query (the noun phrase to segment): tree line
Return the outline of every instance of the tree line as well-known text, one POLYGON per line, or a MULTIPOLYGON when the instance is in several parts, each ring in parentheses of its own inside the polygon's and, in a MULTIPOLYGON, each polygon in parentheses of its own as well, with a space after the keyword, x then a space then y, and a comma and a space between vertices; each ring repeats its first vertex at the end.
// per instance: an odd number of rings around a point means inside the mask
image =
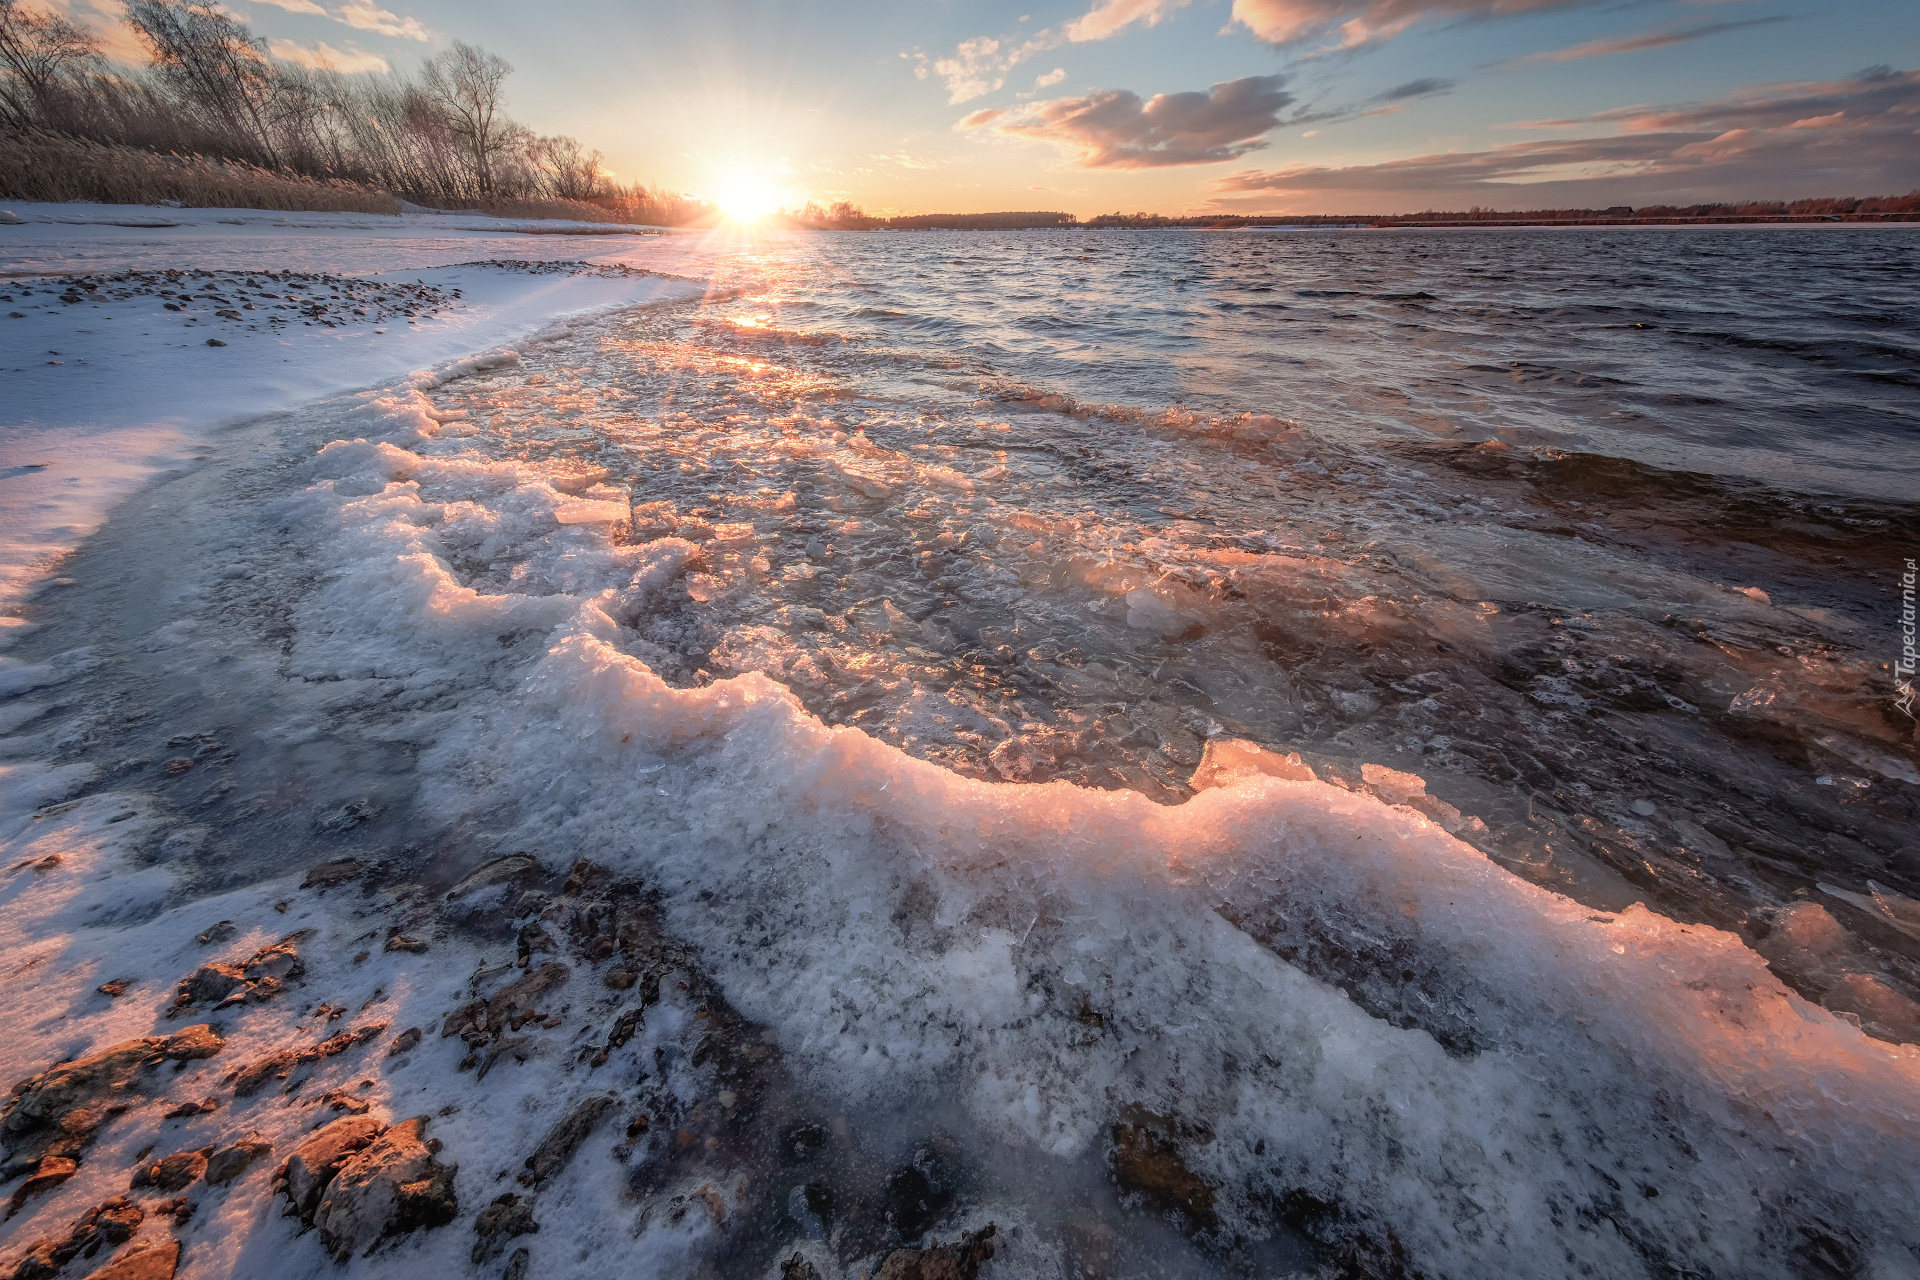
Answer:
POLYGON ((504 87, 514 68, 497 55, 460 41, 426 60, 416 74, 352 74, 276 61, 244 22, 209 0, 127 0, 125 21, 147 57, 145 67, 126 68, 107 61, 99 36, 59 14, 14 0, 0 0, 0 129, 155 152, 212 157, 307 178, 352 182, 430 207, 493 208, 540 200, 585 204, 634 221, 680 221, 688 211, 639 187, 614 184, 603 170, 601 153, 568 136, 543 136, 506 114, 504 87))

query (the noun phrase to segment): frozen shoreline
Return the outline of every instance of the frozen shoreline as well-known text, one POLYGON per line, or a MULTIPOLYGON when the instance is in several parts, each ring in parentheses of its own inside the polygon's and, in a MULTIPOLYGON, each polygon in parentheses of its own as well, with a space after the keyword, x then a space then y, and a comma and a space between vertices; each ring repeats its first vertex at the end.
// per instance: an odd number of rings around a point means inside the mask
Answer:
MULTIPOLYGON (((534 1275, 699 1274, 861 1276, 897 1252, 996 1227, 991 1280, 1055 1277, 1102 1255, 1202 1275, 1231 1258, 1277 1272, 1410 1262, 1430 1274, 1645 1274, 1655 1265, 1786 1276, 1811 1246, 1890 1278, 1911 1272, 1920 1048, 1884 1043, 1790 991, 1737 935, 1630 907, 1600 911, 1514 877, 1456 838, 1410 776, 1369 764, 1376 793, 1332 786, 1291 760, 1210 737, 1188 800, 1163 807, 1134 792, 972 779, 815 715, 761 671, 674 685, 654 624, 680 603, 814 571, 812 551, 781 552, 800 485, 766 469, 779 456, 808 462, 807 502, 848 524, 879 503, 949 493, 990 519, 1011 478, 786 416, 765 442, 724 420, 648 425, 715 451, 653 454, 696 487, 654 538, 627 538, 630 495, 591 454, 516 456, 488 416, 553 424, 598 408, 569 375, 577 347, 519 345, 231 428, 201 468, 149 472, 148 503, 111 510, 8 668, 0 933, 17 994, 0 1012, 0 1051, 18 1079, 133 1037, 209 1025, 219 1050, 131 1078, 123 1114, 46 1108, 9 1132, 42 1183, 0 1231, 6 1259, 123 1193, 144 1211, 131 1246, 172 1247, 185 1277, 334 1274, 318 1239, 283 1214, 271 1171, 330 1119, 425 1120, 460 1203, 451 1223, 398 1235, 351 1272, 496 1275, 526 1248, 534 1275), (229 1183, 189 1178, 179 1207, 128 1179, 147 1159, 266 1143, 271 1153, 229 1183), (1389 1020, 1347 989, 1382 983, 1405 1006, 1389 1020), (1332 949, 1332 968, 1288 955, 1307 937, 1332 949)), ((643 333, 587 331, 583 343, 683 368, 643 333)), ((1155 631, 1169 605, 1138 588, 1115 597, 1155 631)), ((838 621, 939 641, 879 608, 838 621)), ((1720 589, 1701 605, 1714 617, 1760 606, 1720 589)), ((1298 557, 1273 548, 1240 554, 1284 569, 1298 557)), ((794 610, 787 627, 831 628, 823 614, 794 610)))
POLYGON ((97 527, 105 512, 155 473, 203 458, 224 427, 522 339, 548 325, 634 305, 698 296, 700 282, 645 275, 536 275, 448 263, 499 256, 501 241, 527 261, 611 254, 605 237, 515 237, 514 223, 469 216, 382 219, 352 214, 268 215, 256 211, 14 205, 28 224, 0 227, 0 293, 15 301, 0 301, 0 364, 9 381, 8 405, 0 415, 0 611, 12 608, 53 563, 97 527), (168 311, 160 297, 61 304, 46 289, 45 276, 95 276, 184 268, 238 274, 282 271, 420 282, 462 294, 459 302, 426 319, 278 330, 214 318, 212 302, 184 312, 168 311))

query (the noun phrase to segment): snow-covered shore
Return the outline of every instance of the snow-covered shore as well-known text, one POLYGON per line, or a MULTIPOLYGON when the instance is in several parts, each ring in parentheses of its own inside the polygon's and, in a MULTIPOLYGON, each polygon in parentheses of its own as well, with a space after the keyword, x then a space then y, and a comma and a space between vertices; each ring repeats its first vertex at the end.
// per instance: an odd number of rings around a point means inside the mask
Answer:
POLYGON ((404 217, 107 206, 14 204, 21 225, 0 225, 0 369, 8 387, 0 415, 0 611, 15 603, 47 569, 97 527, 106 510, 160 470, 203 459, 224 426, 516 341, 552 323, 643 303, 698 295, 700 282, 617 268, 647 236, 605 234, 592 224, 538 224, 465 215, 404 217), (299 318, 288 328, 267 325, 264 310, 232 321, 215 314, 241 304, 218 293, 255 279, 257 292, 287 290, 258 284, 265 273, 298 273, 307 292, 332 277, 430 286, 448 297, 431 315, 356 315, 336 309, 327 324, 299 318), (218 273, 173 284, 161 279, 133 296, 106 297, 95 287, 66 303, 55 280, 186 270, 218 273), (485 260, 539 262, 559 259, 590 261, 603 270, 534 273, 478 264, 485 260))

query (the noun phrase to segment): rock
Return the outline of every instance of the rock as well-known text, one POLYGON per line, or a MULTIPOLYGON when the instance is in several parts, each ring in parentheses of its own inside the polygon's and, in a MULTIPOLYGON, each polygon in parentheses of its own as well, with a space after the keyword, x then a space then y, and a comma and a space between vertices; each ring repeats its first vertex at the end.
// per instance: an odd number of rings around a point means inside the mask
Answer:
POLYGON ((510 882, 539 873, 541 865, 527 854, 517 853, 491 860, 469 873, 453 886, 445 896, 450 900, 467 897, 483 889, 510 882))
POLYGON ((77 1161, 69 1157, 50 1155, 42 1158, 32 1175, 13 1193, 6 1217, 11 1218, 30 1199, 49 1191, 73 1176, 79 1167, 77 1161))
POLYGON ((186 1197, 178 1196, 164 1201, 152 1202, 149 1206, 149 1213, 156 1218, 171 1218, 177 1227, 189 1222, 196 1212, 197 1206, 186 1197))
POLYGON ((502 1274, 502 1280, 525 1280, 530 1266, 530 1254, 528 1249, 523 1247, 515 1250, 502 1274))
POLYGON ((182 981, 175 997, 174 1006, 179 1009, 191 1004, 221 1002, 246 983, 245 975, 238 966, 222 964, 209 964, 201 967, 182 981))
POLYGON ((924 1233, 951 1203, 952 1195, 941 1177, 935 1152, 929 1147, 924 1146, 915 1151, 912 1163, 895 1170, 886 1179, 882 1195, 882 1216, 904 1241, 914 1240, 924 1233))
POLYGON ((210 1146, 198 1150, 177 1152, 156 1161, 143 1165, 136 1170, 131 1181, 130 1189, 139 1189, 150 1186, 164 1193, 177 1192, 199 1180, 205 1173, 214 1148, 210 1146))
POLYGON ((362 864, 356 859, 348 858, 320 864, 312 868, 302 881, 301 888, 325 890, 352 880, 362 872, 362 864))
POLYGON ((644 1024, 643 1009, 630 1009, 618 1018, 608 1033, 606 1044, 611 1048, 623 1047, 644 1024))
POLYGON ((327 1092, 318 1101, 330 1110, 351 1115, 364 1114, 371 1110, 372 1104, 370 1100, 358 1097, 348 1090, 338 1089, 327 1092))
POLYGON ((231 920, 222 920, 195 937, 196 943, 203 946, 225 941, 237 934, 237 928, 231 920))
POLYGON ((562 1170, 608 1110, 615 1105, 616 1099, 611 1095, 598 1095, 584 1099, 553 1127, 524 1163, 529 1173, 522 1179, 537 1186, 562 1170))
POLYGON ((134 1246, 91 1275, 87 1280, 170 1280, 176 1273, 181 1246, 177 1241, 169 1240, 164 1242, 143 1247, 134 1246))
POLYGON ((364 1044, 384 1033, 389 1024, 381 1021, 340 1033, 317 1045, 308 1048, 283 1050, 248 1064, 228 1076, 225 1082, 232 1085, 236 1097, 250 1097, 272 1080, 287 1078, 298 1068, 347 1051, 364 1044))
POLYGON ((530 1052, 526 1047, 532 1038, 525 1036, 514 1036, 496 1042, 479 1065, 475 1080, 483 1080, 502 1056, 512 1054, 518 1061, 525 1062, 530 1052))
POLYGON ((297 944, 306 934, 302 931, 258 951, 239 964, 215 963, 202 966, 181 982, 173 1000, 173 1009, 178 1012, 196 1004, 213 1003, 261 1002, 282 993, 287 982, 303 977, 304 967, 297 950, 297 944))
POLYGON ((388 938, 383 949, 387 952, 425 953, 428 949, 428 944, 424 941, 404 935, 397 934, 388 938))
POLYGON ((533 951, 552 953, 558 948, 553 935, 537 920, 528 923, 518 931, 516 943, 516 963, 523 968, 529 966, 533 951))
POLYGON ((633 970, 622 967, 616 967, 608 972, 604 977, 604 982, 607 987, 614 990, 626 990, 630 988, 636 983, 638 976, 633 970))
POLYGON ((271 1143, 257 1139, 244 1139, 231 1146, 214 1152, 207 1161, 204 1177, 209 1185, 224 1186, 243 1176, 252 1166, 271 1152, 271 1143))
POLYGON ((100 993, 115 998, 121 996, 134 985, 134 980, 124 978, 108 981, 95 989, 100 993))
POLYGON ((816 1267, 800 1253, 796 1252, 781 1263, 781 1280, 821 1280, 820 1274, 816 1267))
POLYGON ((88 1220, 95 1233, 108 1244, 119 1245, 130 1239, 143 1220, 143 1211, 124 1196, 114 1196, 89 1212, 88 1220))
POLYGON ((77 1256, 95 1254, 103 1247, 117 1247, 130 1239, 143 1220, 143 1211, 124 1196, 116 1196, 89 1210, 72 1224, 65 1235, 45 1238, 30 1245, 25 1254, 15 1259, 12 1270, 6 1273, 10 1280, 48 1280, 77 1256))
POLYGON ((370 1145, 347 1160, 329 1184, 314 1219, 326 1248, 337 1263, 389 1237, 421 1228, 437 1227, 453 1220, 459 1210, 452 1185, 457 1169, 440 1164, 434 1157, 436 1146, 423 1139, 428 1118, 422 1115, 392 1126, 370 1145))
POLYGON ((1214 1188, 1188 1168, 1181 1154, 1179 1139, 1183 1136, 1201 1142, 1212 1135, 1186 1130, 1175 1121, 1133 1106, 1113 1128, 1113 1144, 1109 1152, 1109 1163, 1115 1181, 1125 1193, 1140 1197, 1153 1211, 1183 1215, 1197 1229, 1211 1229, 1217 1224, 1214 1188))
POLYGON ((487 1002, 483 999, 475 999, 450 1012, 442 1022, 441 1039, 472 1029, 483 1029, 486 1020, 487 1002))
POLYGON ((474 1229, 480 1238, 474 1246, 471 1256, 475 1265, 487 1262, 504 1251, 506 1239, 540 1231, 540 1224, 532 1218, 531 1203, 522 1203, 522 1197, 513 1193, 507 1193, 500 1196, 477 1216, 474 1229))
POLYGON ((407 1053, 421 1042, 423 1033, 419 1027, 412 1027, 405 1030, 390 1043, 387 1056, 392 1057, 407 1053))
POLYGON ((210 1057, 219 1052, 224 1042, 209 1026, 200 1023, 168 1037, 143 1037, 124 1041, 86 1057, 56 1065, 16 1085, 0 1117, 0 1129, 15 1137, 8 1143, 17 1153, 23 1148, 59 1156, 76 1156, 100 1124, 126 1107, 133 1096, 128 1092, 147 1069, 164 1061, 182 1062, 210 1057))
POLYGON ((571 973, 566 965, 556 962, 549 962, 508 984, 488 1000, 485 1008, 488 1027, 502 1028, 514 1012, 530 1012, 539 997, 565 983, 571 973))
POLYGON ((224 1041, 209 1024, 197 1024, 185 1028, 167 1039, 161 1050, 163 1059, 178 1062, 209 1058, 220 1052, 224 1041))
POLYGON ((979 1231, 964 1235, 961 1240, 950 1246, 942 1246, 936 1240, 919 1250, 897 1250, 884 1259, 873 1280, 976 1280, 982 1267, 996 1253, 993 1240, 997 1225, 990 1223, 979 1231))
POLYGON ((165 1114, 166 1119, 190 1118, 216 1111, 219 1106, 218 1098, 209 1096, 199 1101, 184 1103, 168 1110, 165 1114))
POLYGON ((284 982, 296 980, 304 975, 304 966, 298 954, 297 945, 307 934, 304 930, 291 935, 255 953, 243 963, 244 974, 248 981, 255 983, 271 980, 284 982))
POLYGON ((207 347, 224 347, 229 345, 220 339, 210 338, 206 340, 207 347))
POLYGON ((346 1161, 376 1140, 382 1129, 381 1123, 370 1115, 340 1119, 315 1131, 289 1156, 282 1172, 291 1209, 310 1227, 328 1185, 346 1161))

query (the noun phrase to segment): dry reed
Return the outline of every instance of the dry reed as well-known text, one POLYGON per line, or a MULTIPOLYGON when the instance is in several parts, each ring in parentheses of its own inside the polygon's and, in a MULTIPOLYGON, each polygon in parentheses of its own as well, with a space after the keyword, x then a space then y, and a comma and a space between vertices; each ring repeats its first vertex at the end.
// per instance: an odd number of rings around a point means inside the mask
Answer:
POLYGON ((402 207, 390 194, 341 180, 318 179, 267 170, 240 162, 192 155, 162 154, 133 147, 89 142, 45 133, 24 133, 0 130, 0 198, 25 201, 148 204, 174 202, 188 208, 246 208, 287 211, 342 211, 397 215, 402 207))

